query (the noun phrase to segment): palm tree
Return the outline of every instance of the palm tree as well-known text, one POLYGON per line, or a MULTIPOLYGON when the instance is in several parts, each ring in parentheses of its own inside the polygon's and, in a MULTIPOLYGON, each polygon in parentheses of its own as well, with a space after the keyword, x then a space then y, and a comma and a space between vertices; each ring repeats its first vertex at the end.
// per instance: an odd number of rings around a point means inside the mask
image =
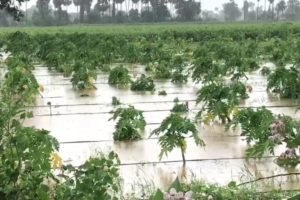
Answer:
POLYGON ((58 22, 60 26, 62 22, 61 23, 62 11, 62 6, 67 6, 71 4, 72 3, 71 0, 53 0, 54 7, 57 9, 58 13, 58 22))
POLYGON ((84 21, 84 12, 86 11, 88 15, 90 12, 90 11, 92 0, 73 0, 74 5, 79 6, 80 9, 79 14, 80 15, 79 18, 80 23, 83 23, 84 21))
POLYGON ((257 12, 256 17, 258 21, 258 14, 259 4, 260 0, 257 0, 257 12))
POLYGON ((133 5, 134 3, 134 7, 136 10, 136 7, 137 3, 141 0, 132 0, 133 5))
POLYGON ((283 13, 286 8, 286 2, 283 0, 282 0, 276 5, 277 19, 279 19, 279 14, 281 11, 281 15, 283 15, 283 13))
POLYGON ((269 10, 271 10, 271 19, 274 20, 274 0, 268 0, 269 2, 269 10))
POLYGON ((122 10, 122 5, 124 1, 125 0, 116 0, 116 3, 120 5, 119 11, 120 10, 122 10))
POLYGON ((101 13, 101 16, 103 16, 105 11, 107 11, 109 7, 109 3, 108 0, 98 0, 94 7, 94 10, 99 11, 97 12, 101 13))

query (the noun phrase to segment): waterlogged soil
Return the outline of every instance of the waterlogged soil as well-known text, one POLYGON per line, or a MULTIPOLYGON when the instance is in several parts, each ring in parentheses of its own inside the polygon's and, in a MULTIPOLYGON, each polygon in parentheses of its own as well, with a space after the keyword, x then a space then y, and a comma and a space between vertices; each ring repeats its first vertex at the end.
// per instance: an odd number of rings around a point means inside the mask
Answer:
MULTIPOLYGON (((158 127, 162 120, 169 115, 170 110, 174 105, 173 101, 177 96, 181 102, 189 102, 189 117, 193 118, 202 106, 196 104, 196 92, 202 86, 191 82, 183 85, 177 85, 167 81, 156 81, 156 92, 133 92, 128 88, 118 88, 107 84, 108 75, 104 73, 99 73, 96 85, 98 89, 93 92, 89 92, 89 97, 80 97, 81 93, 72 89, 70 78, 65 78, 60 74, 48 71, 46 67, 38 66, 34 72, 40 84, 44 85, 45 91, 37 99, 36 106, 27 108, 34 111, 35 117, 26 121, 26 125, 49 130, 60 142, 60 154, 66 164, 71 163, 77 166, 81 164, 90 157, 113 150, 117 152, 122 164, 120 168, 124 193, 132 192, 141 194, 154 187, 168 188, 177 175, 183 180, 200 179, 213 183, 226 184, 232 180, 241 182, 256 178, 300 170, 300 168, 292 169, 283 168, 276 165, 271 155, 266 155, 260 160, 254 159, 246 160, 244 154, 247 144, 240 135, 240 129, 225 131, 224 126, 217 123, 210 125, 197 124, 199 130, 199 134, 206 144, 205 148, 197 147, 190 138, 187 138, 187 146, 186 157, 188 161, 186 167, 182 168, 182 160, 180 150, 175 150, 159 162, 158 155, 161 147, 157 144, 157 138, 149 137, 151 131, 158 127), (124 104, 129 104, 143 111, 147 125, 143 135, 144 139, 136 142, 114 142, 112 138, 115 122, 108 120, 113 116, 110 112, 116 108, 111 105, 111 100, 114 95, 124 104), (161 96, 157 94, 161 90, 166 90, 167 96, 161 96), (149 187, 139 187, 145 184, 149 187)), ((249 80, 244 81, 253 88, 249 98, 241 103, 241 107, 254 107, 265 106, 277 114, 284 114, 300 119, 300 112, 296 112, 297 102, 290 100, 281 99, 277 96, 266 92, 266 78, 256 72, 248 75, 249 80)), ((298 177, 284 177, 261 182, 262 188, 280 187, 286 189, 299 189, 299 182, 298 177)), ((141 73, 144 69, 140 66, 131 69, 132 74, 141 73)), ((279 147, 274 154, 278 155, 283 151, 284 147, 279 147)))

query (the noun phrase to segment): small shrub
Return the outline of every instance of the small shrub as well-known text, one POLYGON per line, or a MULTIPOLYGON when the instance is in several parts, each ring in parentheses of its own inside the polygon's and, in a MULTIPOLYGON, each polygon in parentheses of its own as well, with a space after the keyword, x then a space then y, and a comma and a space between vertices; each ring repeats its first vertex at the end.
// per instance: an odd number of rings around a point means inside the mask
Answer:
POLYGON ((122 66, 118 66, 111 70, 109 75, 108 82, 109 84, 116 85, 126 85, 130 83, 131 81, 131 80, 128 69, 122 66))
POLYGON ((158 92, 158 95, 165 96, 167 95, 167 92, 164 90, 162 90, 158 92))
POLYGON ((56 198, 54 198, 58 200, 73 199, 118 199, 119 195, 120 187, 119 170, 118 165, 121 164, 117 154, 113 152, 109 152, 108 156, 102 155, 99 157, 91 158, 77 168, 70 165, 64 166, 64 170, 61 176, 64 180, 60 184, 56 186, 56 198))
POLYGON ((113 139, 116 141, 130 140, 134 140, 141 139, 141 134, 138 132, 145 129, 146 123, 146 122, 142 113, 142 111, 137 110, 132 106, 127 107, 129 108, 119 108, 115 111, 113 117, 109 120, 113 119, 114 120, 118 119, 118 121, 116 125, 116 129, 114 133, 113 134, 113 139))
POLYGON ((269 68, 265 66, 261 69, 260 73, 264 76, 266 76, 270 74, 271 72, 270 68, 269 68))
POLYGON ((114 97, 116 96, 112 97, 112 104, 113 106, 117 106, 121 104, 120 100, 116 97, 114 97))
POLYGON ((75 71, 71 79, 72 84, 75 89, 79 90, 92 89, 96 89, 95 85, 96 73, 94 70, 91 70, 84 66, 75 71))
POLYGON ((140 78, 139 78, 134 82, 133 82, 131 86, 131 90, 136 91, 153 91, 155 88, 155 86, 152 78, 148 77, 146 77, 143 73, 140 78))

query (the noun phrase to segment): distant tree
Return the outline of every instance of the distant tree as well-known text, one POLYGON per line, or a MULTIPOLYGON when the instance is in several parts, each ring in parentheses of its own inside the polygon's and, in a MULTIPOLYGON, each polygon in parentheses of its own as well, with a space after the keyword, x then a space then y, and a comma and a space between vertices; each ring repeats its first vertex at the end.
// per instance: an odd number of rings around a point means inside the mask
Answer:
POLYGON ((152 9, 151 11, 149 7, 144 8, 146 9, 142 9, 141 14, 141 21, 144 22, 152 22, 154 17, 153 14, 152 9))
POLYGON ((99 12, 94 9, 87 15, 87 22, 91 24, 96 24, 101 22, 101 17, 99 12))
POLYGON ((37 7, 37 11, 34 11, 33 15, 32 16, 32 21, 34 25, 41 26, 47 26, 52 25, 53 19, 51 14, 51 10, 49 6, 50 0, 37 0, 36 7, 37 7))
POLYGON ((139 21, 139 14, 138 9, 131 9, 129 12, 129 19, 131 22, 135 22, 139 21))
POLYGON ((243 6, 244 21, 248 20, 249 6, 249 2, 246 0, 245 0, 243 6))
POLYGON ((275 17, 274 12, 274 0, 268 0, 269 2, 269 10, 268 14, 269 12, 269 18, 273 20, 274 20, 274 15, 275 17))
POLYGON ((92 0, 73 0, 74 5, 79 6, 80 10, 79 13, 79 22, 82 23, 83 23, 85 19, 84 20, 84 15, 86 11, 87 15, 89 15, 91 8, 92 0))
POLYGON ((245 20, 249 21, 253 21, 256 20, 256 16, 255 5, 253 2, 248 1, 248 6, 247 19, 245 20))
POLYGON ((141 1, 139 0, 132 0, 133 5, 134 3, 134 8, 137 9, 136 5, 141 1))
POLYGON ((116 4, 119 5, 118 8, 119 6, 118 11, 122 11, 122 5, 125 0, 115 0, 116 4))
POLYGON ((68 15, 67 11, 63 11, 62 8, 62 6, 67 6, 71 4, 72 3, 71 0, 53 0, 54 7, 57 9, 56 16, 57 14, 57 21, 58 23, 56 24, 60 25, 68 23, 69 20, 67 19, 69 18, 68 15), (64 17, 64 19, 62 22, 62 17, 64 17))
POLYGON ((0 0, 0 10, 4 10, 7 13, 14 17, 15 20, 19 21, 24 15, 20 9, 19 9, 21 4, 25 2, 27 0, 17 0, 13 1, 9 0, 0 0))
POLYGON ((257 0, 257 4, 256 17, 257 21, 259 17, 259 15, 258 10, 259 12, 259 6, 260 0, 257 0))
POLYGON ((292 20, 299 19, 300 17, 300 4, 299 0, 288 0, 287 5, 286 14, 286 18, 292 20))
POLYGON ((115 22, 120 23, 125 23, 127 19, 127 15, 126 15, 125 11, 123 11, 121 10, 117 12, 115 18, 115 22))
POLYGON ((230 0, 230 2, 223 4, 223 9, 226 22, 227 21, 234 21, 238 19, 241 15, 241 11, 239 10, 238 6, 235 2, 234 0, 230 0))
POLYGON ((8 17, 8 13, 7 15, 6 11, 2 10, 0 10, 0 27, 4 27, 9 26, 8 17))
POLYGON ((54 11, 55 25, 66 25, 70 23, 70 17, 67 11, 66 10, 63 10, 59 11, 54 11))
POLYGON ((196 2, 193 0, 183 1, 185 0, 179 0, 175 6, 176 10, 176 12, 181 20, 188 21, 190 21, 196 19, 197 15, 198 17, 201 11, 201 6, 200 2, 196 2))
POLYGON ((167 7, 164 3, 159 3, 154 7, 153 8, 154 21, 164 21, 169 17, 171 16, 169 11, 167 7))
POLYGON ((94 7, 94 14, 92 15, 96 15, 92 18, 96 18, 96 16, 97 18, 96 13, 98 13, 101 15, 98 18, 101 16, 103 17, 104 16, 104 12, 106 12, 109 8, 109 1, 107 0, 98 0, 94 7))
POLYGON ((276 8, 277 18, 278 20, 281 12, 281 16, 282 16, 286 8, 286 2, 283 0, 281 0, 281 1, 277 3, 276 8))

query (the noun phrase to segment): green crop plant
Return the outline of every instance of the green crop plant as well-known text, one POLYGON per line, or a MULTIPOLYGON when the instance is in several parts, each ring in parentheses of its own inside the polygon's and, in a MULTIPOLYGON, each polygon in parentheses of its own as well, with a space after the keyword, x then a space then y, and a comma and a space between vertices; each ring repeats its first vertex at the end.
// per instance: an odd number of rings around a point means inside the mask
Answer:
POLYGON ((130 77, 128 69, 123 66, 118 66, 114 68, 113 68, 110 72, 108 80, 108 83, 114 85, 126 85, 130 83, 131 83, 131 77, 130 77))
POLYGON ((131 90, 134 91, 154 91, 155 89, 155 87, 153 79, 150 77, 146 77, 146 75, 142 74, 136 81, 131 84, 131 90))
POLYGON ((142 111, 137 110, 132 106, 127 107, 129 108, 118 108, 114 113, 111 119, 109 120, 118 120, 115 127, 116 129, 114 133, 113 134, 113 139, 116 141, 132 140, 136 140, 141 139, 141 136, 140 131, 143 131, 146 125, 146 122, 143 115, 142 111))
POLYGON ((191 136, 197 145, 203 146, 205 145, 202 139, 199 137, 197 129, 194 123, 187 118, 186 117, 182 117, 180 114, 176 113, 172 113, 172 114, 165 119, 164 119, 159 128, 153 130, 150 136, 154 135, 159 136, 158 142, 161 146, 161 150, 159 156, 160 161, 164 155, 167 156, 169 152, 176 148, 180 148, 184 165, 186 164, 185 153, 187 148, 187 144, 186 139, 187 137, 191 136))

